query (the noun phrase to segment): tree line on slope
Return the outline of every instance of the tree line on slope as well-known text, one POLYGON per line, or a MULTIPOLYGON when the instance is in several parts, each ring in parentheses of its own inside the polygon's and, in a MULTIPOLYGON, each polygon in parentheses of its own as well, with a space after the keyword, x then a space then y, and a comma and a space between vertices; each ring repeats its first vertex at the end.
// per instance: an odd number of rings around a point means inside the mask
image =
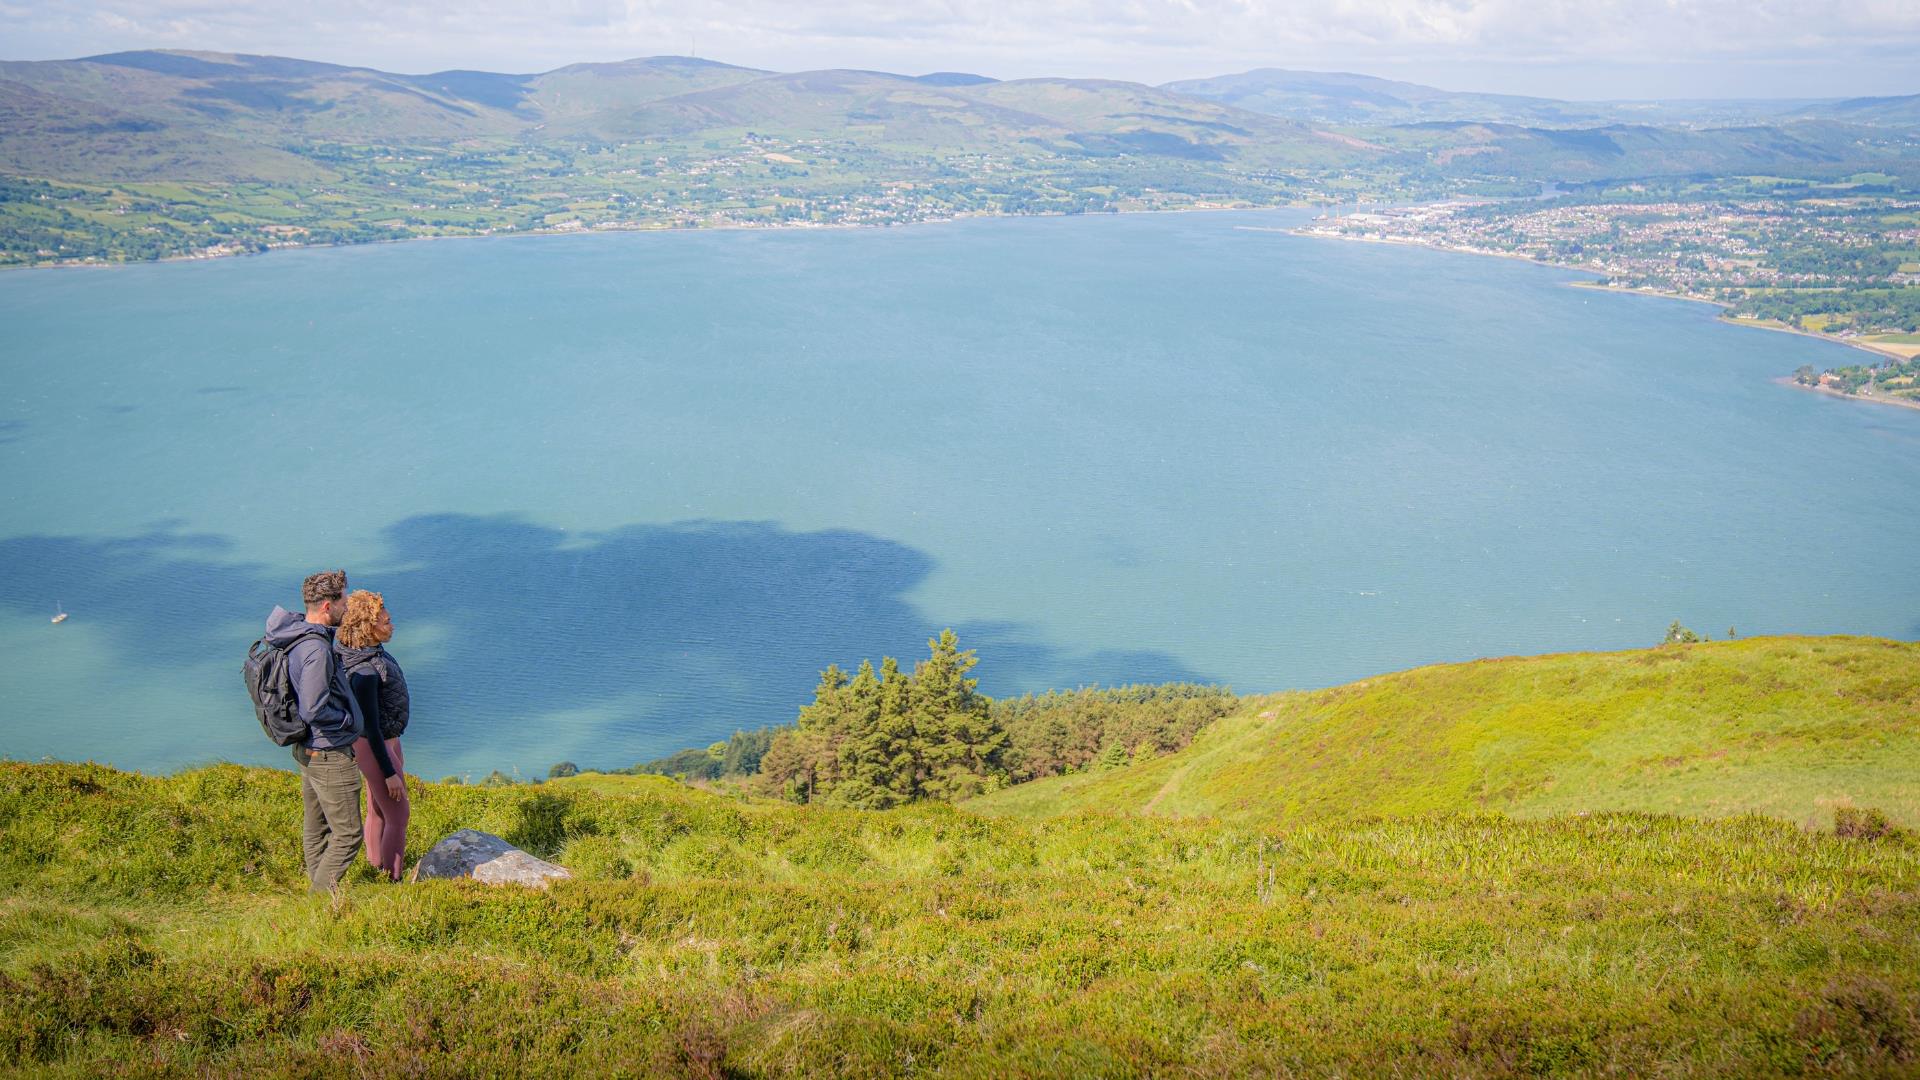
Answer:
POLYGON ((974 651, 961 649, 952 630, 929 641, 929 656, 908 672, 893 658, 863 662, 852 675, 834 664, 825 669, 810 702, 792 725, 735 732, 730 739, 670 755, 617 772, 668 775, 696 781, 736 781, 753 790, 794 801, 877 809, 928 800, 958 800, 1016 783, 1065 773, 1115 767, 1184 748, 1203 727, 1231 712, 1237 700, 1228 688, 1187 683, 1079 689, 995 700, 979 692, 974 651))
MULTIPOLYGON (((961 650, 952 630, 929 641, 930 656, 908 673, 892 657, 862 663, 853 676, 830 664, 795 724, 735 731, 730 738, 623 768, 584 770, 569 760, 553 765, 547 778, 565 778, 585 771, 613 775, 659 775, 697 783, 729 783, 784 800, 873 809, 926 800, 954 800, 1041 778, 1120 767, 1182 750, 1207 726, 1231 713, 1239 702, 1230 688, 1198 683, 1138 684, 1058 690, 996 700, 980 693, 970 673, 978 662, 973 650, 961 650)), ((1713 641, 1673 619, 1660 644, 1671 645, 1713 641)), ((496 770, 481 786, 505 786, 522 782, 496 770)), ((1736 640, 1739 631, 1729 626, 1725 639, 1736 640)))

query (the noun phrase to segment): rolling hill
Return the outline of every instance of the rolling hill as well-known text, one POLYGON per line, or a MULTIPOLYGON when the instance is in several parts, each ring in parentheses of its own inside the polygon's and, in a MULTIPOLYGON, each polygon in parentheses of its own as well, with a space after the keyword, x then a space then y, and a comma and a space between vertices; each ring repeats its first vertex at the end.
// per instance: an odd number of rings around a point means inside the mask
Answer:
MULTIPOLYGON (((1072 153, 1126 152, 1216 160, 1246 148, 1312 147, 1315 157, 1353 157, 1354 139, 1320 138, 1302 125, 1138 84, 1058 79, 1006 83, 954 71, 916 76, 841 70, 776 73, 684 57, 653 57, 608 64, 579 64, 532 76, 454 70, 418 76, 274 57, 151 50, 58 61, 0 63, 0 80, 13 104, 0 118, 0 135, 24 143, 69 131, 94 132, 140 127, 148 143, 213 135, 259 146, 263 159, 285 146, 321 141, 498 145, 503 142, 664 139, 753 130, 797 138, 851 140, 880 146, 1010 150, 1041 139, 1072 153)), ((62 166, 53 178, 87 176, 76 156, 42 152, 9 159, 9 165, 62 166)), ((107 142, 95 158, 113 159, 116 148, 107 142)), ((104 164, 91 175, 116 174, 104 164)))
POLYGON ((475 77, 479 73, 446 73, 444 78, 403 76, 366 69, 283 58, 196 52, 130 52, 69 61, 0 62, 0 77, 70 101, 115 110, 171 127, 206 129, 241 137, 379 140, 444 139, 511 133, 525 122, 498 93, 485 88, 498 83, 475 77), (457 87, 474 96, 462 96, 444 87, 457 87))
POLYGON ((1264 68, 1231 75, 1166 83, 1162 89, 1188 96, 1206 98, 1248 110, 1315 123, 1388 125, 1440 120, 1470 120, 1551 126, 1576 126, 1603 123, 1610 118, 1606 109, 1592 104, 1521 96, 1452 92, 1423 85, 1356 74, 1264 68))
POLYGON ((1793 115, 1797 118, 1834 120, 1857 124, 1867 124, 1901 128, 1909 131, 1920 130, 1920 94, 1898 96, 1856 98, 1817 104, 1796 111, 1793 115))
POLYGON ((132 182, 153 181, 260 179, 275 181, 312 181, 329 175, 326 169, 285 150, 203 130, 171 124, 104 105, 54 95, 16 81, 0 78, 0 174, 132 182))
POLYGON ((563 123, 632 108, 657 100, 743 83, 770 76, 771 72, 688 57, 660 56, 609 63, 575 64, 535 76, 519 76, 524 97, 520 107, 532 110, 543 123, 563 123))
MULTIPOLYGON (((68 61, 0 62, 0 138, 18 150, 3 159, 6 172, 58 179, 286 179, 293 175, 285 159, 312 145, 341 142, 381 146, 429 144, 495 147, 531 140, 575 137, 597 117, 616 116, 648 102, 764 77, 771 73, 689 58, 655 57, 610 64, 577 64, 534 76, 452 70, 417 76, 283 58, 197 52, 152 51, 111 54, 68 61), (72 134, 123 136, 97 139, 90 155, 68 148, 72 134), (207 140, 220 144, 194 157, 192 147, 207 140), (188 154, 168 152, 179 144, 188 154)), ((326 175, 324 166, 308 165, 306 176, 326 175)))
MULTIPOLYGON (((264 159, 281 146, 333 140, 378 144, 608 141, 690 138, 718 132, 761 131, 792 138, 848 140, 878 147, 1007 151, 1044 145, 1071 156, 1130 154, 1215 161, 1257 150, 1261 159, 1350 161, 1365 156, 1363 143, 1288 121, 1138 84, 1095 80, 1039 79, 1008 83, 953 71, 920 76, 846 70, 777 73, 684 57, 652 57, 607 64, 579 64, 532 76, 454 70, 419 76, 272 57, 156 51, 112 54, 69 61, 0 63, 0 80, 16 104, 0 117, 0 135, 25 143, 59 134, 51 129, 96 132, 140 126, 151 144, 210 135, 257 144, 264 159)), ((53 178, 145 174, 149 167, 103 166, 89 175, 78 155, 39 151, 14 160, 37 167, 60 166, 53 178)), ((228 154, 194 174, 232 172, 228 154)), ((109 141, 95 158, 124 157, 109 141)))
POLYGON ((1137 153, 1200 160, 1276 161, 1295 165, 1349 162, 1378 156, 1376 146, 1323 129, 1140 84, 1105 80, 1027 79, 982 85, 966 91, 973 99, 1049 118, 1066 129, 1067 151, 1097 154, 1137 153))
POLYGON ((1017 144, 1023 139, 1060 129, 1055 120, 977 101, 965 88, 934 85, 910 77, 870 71, 831 70, 774 75, 652 101, 630 110, 607 112, 585 123, 586 129, 603 138, 684 137, 712 131, 759 131, 806 139, 857 139, 870 145, 983 149, 1017 144))
MULTIPOLYGON (((1840 113, 1822 110, 1843 103, 1795 99, 1713 99, 1574 101, 1535 97, 1445 90, 1425 85, 1356 74, 1264 68, 1231 75, 1169 82, 1161 88, 1251 110, 1318 124, 1384 126, 1453 121, 1487 122, 1546 128, 1579 128, 1626 122, 1690 128, 1777 122, 1795 117, 1847 118, 1840 113)), ((1871 122, 1871 109, 1863 109, 1857 122, 1871 122)))
POLYGON ((1840 125, 1806 122, 1784 125, 1688 129, 1637 124, 1614 124, 1583 128, 1538 128, 1504 124, 1435 121, 1367 131, 1376 142, 1416 155, 1421 164, 1460 175, 1505 175, 1570 182, 1664 176, 1723 175, 1776 170, 1789 175, 1840 175, 1866 161, 1887 161, 1897 153, 1891 146, 1876 152, 1863 147, 1860 131, 1840 125))
POLYGON ((1239 716, 1214 723, 1182 752, 1125 768, 1042 779, 975 799, 966 805, 977 812, 1027 817, 1091 810, 1283 826, 1371 815, 1490 812, 1528 817, 1623 810, 1714 816, 1759 813, 1812 826, 1830 822, 1837 806, 1875 807, 1908 826, 1920 825, 1920 644, 1856 638, 1766 638, 1625 652, 1491 660, 1418 669, 1323 691, 1257 699, 1239 716))
POLYGON ((1378 168, 1555 180, 1773 169, 1830 170, 1895 154, 1898 148, 1869 146, 1840 120, 1876 122, 1912 112, 1911 99, 1873 99, 1828 106, 1784 126, 1690 128, 1610 122, 1611 107, 1496 95, 1458 94, 1370 77, 1267 70, 1158 87, 1108 80, 1040 78, 1004 82, 952 71, 922 76, 842 70, 777 73, 685 57, 652 57, 521 75, 457 70, 414 76, 288 58, 147 50, 66 61, 0 62, 0 168, 14 175, 60 180, 245 178, 275 181, 328 174, 327 162, 293 160, 329 145, 428 146, 496 151, 520 146, 734 137, 748 131, 793 139, 834 140, 881 151, 1047 154, 1061 158, 1132 157, 1261 169, 1378 168))

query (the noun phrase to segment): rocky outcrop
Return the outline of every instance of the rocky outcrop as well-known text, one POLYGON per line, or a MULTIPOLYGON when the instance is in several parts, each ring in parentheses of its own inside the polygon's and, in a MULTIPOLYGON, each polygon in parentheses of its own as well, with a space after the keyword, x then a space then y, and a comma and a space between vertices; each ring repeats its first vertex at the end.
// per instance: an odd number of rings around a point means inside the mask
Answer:
POLYGON ((461 829, 440 840, 416 865, 411 876, 412 881, 468 877, 487 884, 516 884, 545 889, 552 880, 572 878, 571 872, 564 867, 535 857, 495 835, 470 829, 461 829))

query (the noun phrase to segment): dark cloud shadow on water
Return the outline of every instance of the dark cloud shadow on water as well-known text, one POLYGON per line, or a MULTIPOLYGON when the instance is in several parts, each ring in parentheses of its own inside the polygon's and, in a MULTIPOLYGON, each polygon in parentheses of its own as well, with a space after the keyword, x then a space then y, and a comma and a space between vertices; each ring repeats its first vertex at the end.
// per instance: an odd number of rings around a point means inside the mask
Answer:
POLYGON ((209 649, 234 649, 229 629, 234 620, 263 618, 262 597, 298 596, 298 587, 270 581, 258 565, 233 560, 234 543, 221 536, 181 532, 175 522, 160 522, 144 534, 128 537, 23 536, 0 540, 0 606, 30 613, 51 609, 55 603, 112 633, 126 664, 176 663, 209 649))
MULTIPOLYGON (((736 727, 789 722, 828 662, 847 666, 888 653, 911 665, 944 622, 905 599, 935 568, 926 552, 850 529, 798 533, 768 522, 694 521, 576 535, 511 517, 441 514, 408 518, 385 530, 386 555, 372 565, 348 567, 354 585, 384 592, 400 629, 394 645, 423 708, 457 720, 474 739, 498 735, 507 745, 552 744, 602 764, 620 763, 725 736, 736 727), (525 730, 527 725, 558 716, 551 740, 525 730)), ((0 603, 33 612, 58 600, 116 635, 129 664, 174 665, 183 655, 239 658, 246 643, 233 637, 235 623, 256 626, 273 603, 292 603, 299 583, 234 559, 231 541, 165 526, 132 538, 25 536, 0 541, 0 603)), ((1205 678, 1172 656, 1150 651, 1080 649, 1048 643, 1037 628, 1012 621, 955 625, 964 646, 978 650, 984 690, 999 694, 1089 684, 1205 678)), ((239 691, 223 675, 216 692, 239 691)))

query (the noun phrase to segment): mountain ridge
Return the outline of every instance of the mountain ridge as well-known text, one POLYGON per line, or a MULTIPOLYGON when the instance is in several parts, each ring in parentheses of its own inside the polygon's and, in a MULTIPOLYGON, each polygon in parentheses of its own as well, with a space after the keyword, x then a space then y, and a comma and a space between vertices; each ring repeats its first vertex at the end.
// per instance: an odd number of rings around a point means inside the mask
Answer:
POLYGON ((283 156, 317 143, 505 147, 578 141, 682 140, 753 131, 919 152, 1043 152, 1067 158, 1132 156, 1252 168, 1435 168, 1445 174, 1563 180, 1830 165, 1892 152, 1862 149, 1860 137, 1835 124, 1895 120, 1913 110, 1908 99, 1872 99, 1794 112, 1749 138, 1729 137, 1727 125, 1685 127, 1609 106, 1506 95, 1464 94, 1369 76, 1270 69, 1156 86, 1120 80, 1043 77, 1001 80, 956 71, 914 75, 847 69, 777 72, 680 55, 573 64, 531 74, 455 69, 416 75, 286 57, 179 50, 106 53, 74 60, 0 62, 0 79, 18 88, 0 126, 6 173, 52 179, 283 179, 304 172, 283 156), (63 128, 142 134, 81 153, 63 128), (216 151, 184 145, 205 135, 256 146, 260 168, 244 168, 247 152, 227 144, 216 151), (1629 146, 1571 133, 1618 129, 1634 124, 1629 146), (170 162, 175 172, 127 158, 142 152, 170 162), (62 147, 35 146, 41 135, 62 147))
POLYGON ((907 223, 985 214, 1063 213, 1533 195, 1541 185, 1747 175, 1826 180, 1920 169, 1897 122, 1904 104, 1867 103, 1842 119, 1797 116, 1759 124, 1735 110, 1713 114, 1747 126, 1709 125, 1683 108, 1574 117, 1523 98, 1458 96, 1415 85, 1345 75, 1347 96, 1386 93, 1453 104, 1404 114, 1401 123, 1366 122, 1118 80, 1047 77, 1001 80, 964 72, 770 71, 680 55, 573 64, 530 75, 457 69, 414 75, 283 57, 186 51, 131 51, 66 61, 0 61, 0 265, 96 263, 415 237, 580 229, 907 223), (1480 101, 1497 116, 1458 116, 1462 102, 1480 101), (1535 111, 1509 122, 1515 100, 1535 111))

